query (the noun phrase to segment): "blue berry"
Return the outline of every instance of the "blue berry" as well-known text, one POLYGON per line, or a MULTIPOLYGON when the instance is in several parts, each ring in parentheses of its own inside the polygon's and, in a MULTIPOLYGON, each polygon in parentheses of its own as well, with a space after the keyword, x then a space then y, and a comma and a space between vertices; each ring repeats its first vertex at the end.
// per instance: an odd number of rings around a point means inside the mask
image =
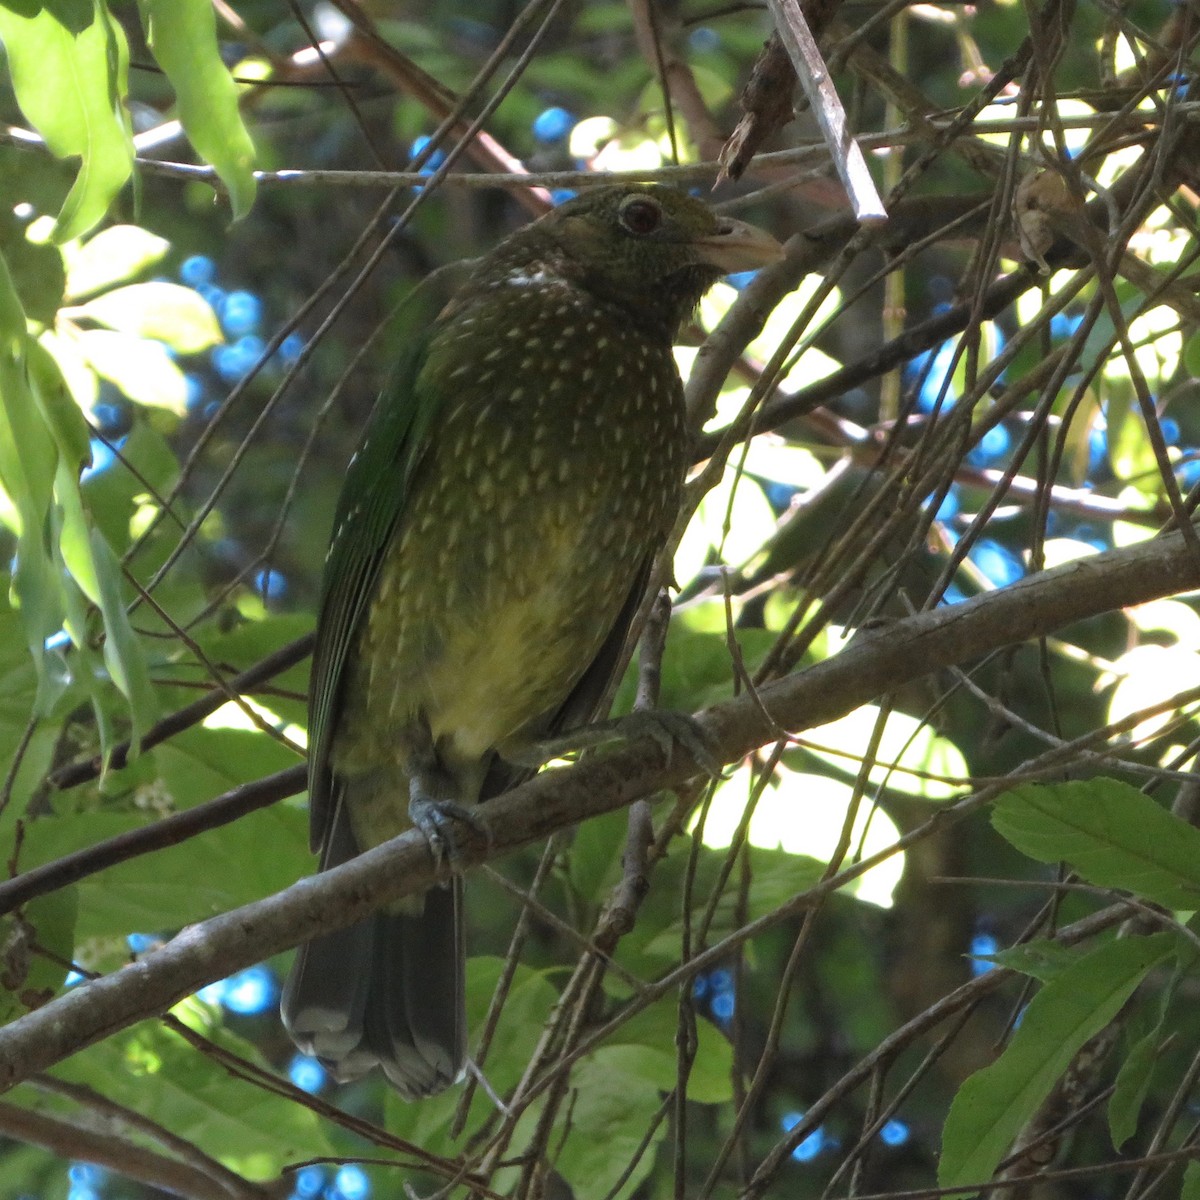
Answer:
POLYGON ((203 255, 193 255, 184 260, 179 269, 179 276, 182 282, 191 287, 197 289, 202 285, 211 284, 216 276, 216 263, 210 258, 203 255))
POLYGON ((566 137, 577 122, 575 116, 567 110, 559 106, 552 106, 542 111, 535 119, 532 125, 532 131, 538 140, 547 144, 557 142, 566 137))
POLYGON ((228 336, 235 337, 256 332, 262 319, 263 305, 259 297, 249 292, 240 290, 230 292, 225 296, 220 306, 218 314, 222 327, 228 336))

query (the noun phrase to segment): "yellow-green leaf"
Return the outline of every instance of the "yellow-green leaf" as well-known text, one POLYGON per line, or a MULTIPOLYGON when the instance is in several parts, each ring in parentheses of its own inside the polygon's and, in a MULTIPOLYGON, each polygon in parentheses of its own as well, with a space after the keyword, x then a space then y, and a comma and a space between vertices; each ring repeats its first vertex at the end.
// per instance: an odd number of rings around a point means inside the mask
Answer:
POLYGON ((78 307, 75 312, 111 329, 141 337, 157 339, 180 353, 194 354, 223 341, 219 322, 210 304, 190 288, 163 281, 155 281, 121 287, 105 293, 78 307))
POLYGON ((166 408, 180 415, 185 411, 187 392, 186 379, 162 345, 123 333, 106 330, 90 330, 80 334, 79 343, 87 359, 98 374, 114 383, 130 400, 152 407, 166 408))
POLYGON ((139 0, 151 50, 176 91, 180 121, 197 152, 214 167, 229 192, 235 218, 245 215, 253 204, 256 186, 253 174, 255 149, 239 113, 236 86, 219 53, 214 10, 209 0, 139 0))
POLYGON ((158 262, 165 256, 170 244, 164 239, 138 226, 123 224, 102 229, 84 243, 67 247, 66 298, 76 301, 131 278, 158 262))
POLYGON ((111 18, 102 0, 96 0, 93 20, 76 35, 47 8, 28 18, 0 6, 0 36, 6 48, 13 86, 22 111, 58 158, 80 156, 80 168, 55 226, 55 240, 64 241, 80 236, 100 221, 132 171, 133 144, 123 103, 127 88, 128 49, 122 28, 111 18))

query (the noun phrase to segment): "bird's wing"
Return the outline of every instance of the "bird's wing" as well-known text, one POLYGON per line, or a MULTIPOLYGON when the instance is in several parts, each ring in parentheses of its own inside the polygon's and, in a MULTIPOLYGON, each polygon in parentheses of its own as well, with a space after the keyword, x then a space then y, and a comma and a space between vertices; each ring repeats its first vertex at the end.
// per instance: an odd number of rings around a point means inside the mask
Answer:
POLYGON ((334 530, 325 564, 309 695, 309 771, 310 839, 314 850, 321 847, 332 815, 331 779, 328 760, 340 705, 345 668, 386 551, 405 506, 412 475, 428 443, 428 430, 440 406, 434 389, 422 386, 421 373, 429 343, 426 338, 413 345, 397 364, 371 416, 362 445, 349 463, 334 522, 334 530))

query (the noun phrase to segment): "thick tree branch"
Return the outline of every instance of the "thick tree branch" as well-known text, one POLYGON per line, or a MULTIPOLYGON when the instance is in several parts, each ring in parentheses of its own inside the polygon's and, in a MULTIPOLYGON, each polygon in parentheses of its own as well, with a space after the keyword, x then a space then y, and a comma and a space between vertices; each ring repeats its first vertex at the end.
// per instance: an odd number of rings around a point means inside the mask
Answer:
MULTIPOLYGON (((1200 565, 1178 533, 1074 562, 955 606, 923 613, 856 636, 838 655, 740 698, 706 709, 699 719, 728 763, 775 739, 777 726, 796 731, 826 722, 929 672, 973 660, 998 648, 1041 636, 1080 620, 1200 586, 1200 565)), ((422 836, 412 831, 335 870, 301 881, 281 893, 188 928, 163 947, 116 973, 79 986, 0 1030, 0 1089, 8 1087, 136 1021, 156 1015, 205 984, 317 935, 335 930, 404 895, 419 893, 449 872, 433 866, 422 836)), ((483 808, 491 847, 463 832, 462 866, 469 866, 540 840, 583 819, 622 807, 656 789, 676 787, 695 774, 695 765, 681 752, 666 765, 653 742, 640 741, 564 770, 545 772, 483 808)))

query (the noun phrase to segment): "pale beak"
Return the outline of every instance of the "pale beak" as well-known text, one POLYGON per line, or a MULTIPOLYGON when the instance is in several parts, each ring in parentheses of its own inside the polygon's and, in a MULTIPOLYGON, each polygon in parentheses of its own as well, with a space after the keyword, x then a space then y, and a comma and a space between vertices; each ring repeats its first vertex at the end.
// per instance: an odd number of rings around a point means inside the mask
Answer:
POLYGON ((757 269, 778 261, 784 257, 783 247, 771 234, 753 225, 721 216, 717 233, 696 240, 695 245, 702 259, 727 275, 757 269))

